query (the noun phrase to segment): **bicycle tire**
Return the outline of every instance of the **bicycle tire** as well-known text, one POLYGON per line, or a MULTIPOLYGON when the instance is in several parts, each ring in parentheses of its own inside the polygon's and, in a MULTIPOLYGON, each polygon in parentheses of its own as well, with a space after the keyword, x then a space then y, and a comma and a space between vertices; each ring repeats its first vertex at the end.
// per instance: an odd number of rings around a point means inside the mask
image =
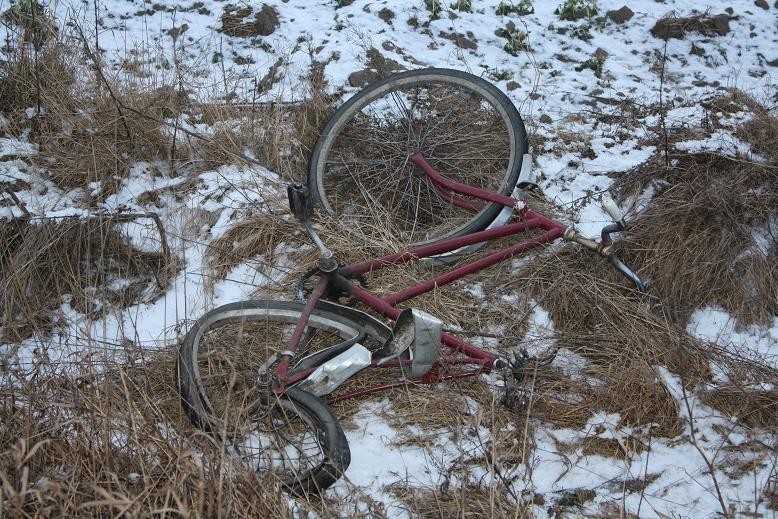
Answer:
MULTIPOLYGON (((254 300, 227 304, 208 312, 193 325, 182 341, 178 357, 178 379, 180 395, 185 412, 193 424, 230 441, 245 460, 258 471, 275 473, 285 488, 295 494, 324 490, 337 480, 348 466, 350 459, 348 444, 335 416, 319 398, 298 388, 289 388, 278 398, 258 381, 258 369, 272 353, 286 348, 278 333, 284 334, 294 327, 305 305, 286 301, 254 300), (276 423, 278 412, 282 412, 289 423, 294 422, 293 433, 279 433, 276 423), (313 443, 319 451, 313 460, 301 457, 313 443), (301 459, 286 460, 296 452, 300 453, 301 459), (301 447, 288 445, 296 439, 301 447)), ((373 323, 356 321, 339 314, 337 306, 324 303, 314 308, 301 347, 311 350, 353 339, 366 328, 373 334, 380 333, 373 323)), ((380 343, 385 337, 368 336, 368 340, 380 343)))
POLYGON ((430 68, 399 73, 370 85, 353 96, 335 112, 322 131, 314 147, 309 165, 308 181, 310 189, 323 212, 335 218, 348 234, 364 243, 380 245, 388 234, 394 246, 418 246, 484 229, 497 216, 503 205, 488 202, 476 215, 444 202, 409 160, 410 152, 418 148, 434 167, 449 178, 504 194, 511 194, 518 180, 524 156, 528 151, 528 140, 523 122, 514 105, 502 91, 482 78, 456 70, 430 68), (458 135, 464 122, 469 125, 469 135, 458 135), (466 140, 468 146, 456 146, 466 140))

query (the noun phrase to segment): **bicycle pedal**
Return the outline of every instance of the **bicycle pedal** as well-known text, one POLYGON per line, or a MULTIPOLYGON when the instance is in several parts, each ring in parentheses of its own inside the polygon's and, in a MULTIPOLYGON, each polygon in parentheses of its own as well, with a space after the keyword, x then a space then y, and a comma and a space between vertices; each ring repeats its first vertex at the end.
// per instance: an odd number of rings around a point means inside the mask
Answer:
POLYGON ((313 213, 313 207, 312 202, 308 188, 302 184, 292 183, 287 186, 287 191, 290 210, 295 217, 301 221, 305 221, 309 220, 313 213))

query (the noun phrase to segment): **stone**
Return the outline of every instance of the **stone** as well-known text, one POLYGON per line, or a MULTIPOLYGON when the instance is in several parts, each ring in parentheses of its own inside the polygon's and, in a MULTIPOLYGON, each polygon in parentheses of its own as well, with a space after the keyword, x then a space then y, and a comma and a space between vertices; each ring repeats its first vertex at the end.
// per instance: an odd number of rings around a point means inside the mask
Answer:
POLYGON ((379 80, 381 78, 377 72, 369 69, 363 69, 365 70, 357 71, 352 73, 348 76, 348 80, 349 84, 353 87, 362 87, 379 80))
POLYGON ((278 11, 273 7, 263 4, 260 12, 255 15, 255 23, 254 25, 258 34, 262 36, 267 36, 273 33, 279 25, 278 11))
POLYGON ((755 0, 754 5, 764 10, 769 10, 769 5, 766 0, 755 0))
POLYGON ((625 5, 621 8, 617 10, 607 11, 606 15, 609 19, 615 23, 622 24, 630 20, 634 16, 634 12, 630 8, 625 5))
POLYGON ((476 50, 478 46, 472 32, 468 30, 467 34, 451 32, 451 34, 440 30, 439 35, 440 37, 454 42, 457 47, 464 49, 476 50))
POLYGON ((230 36, 239 37, 267 36, 273 33, 279 24, 278 11, 273 7, 263 4, 259 12, 254 14, 253 20, 249 18, 253 11, 252 7, 238 7, 234 5, 225 5, 221 20, 222 25, 221 31, 230 36))
POLYGON ((720 14, 713 17, 714 27, 716 32, 720 35, 725 35, 729 33, 730 29, 729 25, 729 21, 730 17, 726 14, 720 14))
POLYGON ((543 124, 550 124, 553 122, 552 118, 548 115, 544 113, 539 118, 539 122, 543 124))

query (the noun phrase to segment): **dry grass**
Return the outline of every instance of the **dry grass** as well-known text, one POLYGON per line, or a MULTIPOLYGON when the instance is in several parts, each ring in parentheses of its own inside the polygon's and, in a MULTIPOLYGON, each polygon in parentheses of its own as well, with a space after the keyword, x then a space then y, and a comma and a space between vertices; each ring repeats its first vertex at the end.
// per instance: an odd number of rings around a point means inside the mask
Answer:
POLYGON ((85 187, 90 182, 102 182, 104 193, 108 193, 127 175, 130 165, 137 160, 165 159, 169 157, 173 144, 163 125, 154 119, 162 119, 179 113, 184 100, 175 89, 152 84, 141 89, 135 85, 127 85, 100 75, 88 64, 90 56, 80 43, 62 37, 48 41, 36 55, 23 45, 12 48, 9 60, 5 63, 6 73, 0 82, 0 100, 3 112, 15 123, 16 131, 21 133, 31 124, 31 139, 39 144, 40 154, 33 157, 35 162, 56 184, 65 188, 85 187), (121 109, 114 96, 148 116, 144 116, 121 109))
POLYGON ((269 265, 276 265, 281 246, 286 243, 294 243, 297 247, 300 241, 301 225, 289 215, 282 215, 275 213, 261 213, 249 216, 229 228, 227 232, 209 244, 206 254, 208 267, 220 278, 224 278, 231 269, 248 260, 261 258, 263 262, 269 265))
POLYGON ((712 16, 707 12, 694 14, 684 17, 679 15, 674 11, 672 11, 657 21, 650 31, 653 36, 659 38, 666 40, 673 38, 678 39, 683 39, 686 34, 690 32, 695 32, 705 36, 726 35, 729 29, 729 15, 723 14, 712 16))
POLYGON ((131 245, 121 234, 114 220, 94 218, 85 219, 74 217, 56 221, 46 220, 34 224, 20 219, 0 222, 0 268, 0 299, 3 309, 2 317, 3 339, 15 342, 30 336, 34 332, 46 332, 62 317, 56 312, 67 296, 70 307, 88 316, 95 317, 114 308, 121 308, 142 301, 151 301, 166 290, 178 267, 174 259, 165 257, 162 253, 141 251, 131 245))
MULTIPOLYGON (((286 501, 271 481, 264 481, 255 473, 237 466, 190 428, 180 410, 174 377, 174 357, 172 352, 144 355, 148 363, 141 366, 107 370, 82 359, 81 374, 38 375, 35 379, 4 377, 0 392, 3 404, 0 408, 0 477, 0 515, 11 517, 70 517, 172 515, 186 517, 291 516, 286 501)), ((39 373, 49 372, 44 365, 39 373)))
MULTIPOLYGON (((652 294, 658 297, 672 321, 684 324, 693 310, 708 305, 721 306, 737 317, 741 324, 765 321, 778 312, 778 251, 773 220, 778 201, 778 164, 773 157, 769 163, 754 162, 744 158, 731 158, 708 153, 675 156, 675 165, 669 168, 655 162, 634 172, 633 179, 660 178, 669 184, 632 223, 625 248, 625 256, 633 265, 642 265, 641 274, 649 280, 652 294), (754 227, 763 236, 758 242, 754 227)), ((774 119, 771 127, 778 128, 774 119)))
POLYGON ((305 101, 291 104, 260 98, 249 104, 239 104, 229 100, 223 104, 197 103, 183 85, 198 83, 182 70, 171 80, 155 77, 123 78, 108 70, 96 55, 93 42, 85 41, 79 30, 70 27, 49 38, 36 54, 25 43, 11 42, 0 83, 0 110, 12 121, 11 133, 21 134, 32 128, 29 138, 40 146, 40 153, 32 157, 35 164, 61 188, 88 188, 95 203, 114 191, 128 175, 130 166, 139 161, 167 163, 170 174, 194 174, 226 164, 258 162, 279 173, 286 180, 305 181, 309 155, 319 131, 331 113, 340 94, 324 94, 323 65, 312 61, 307 91, 298 93, 305 101), (207 124, 210 128, 207 135, 182 129, 179 118, 194 124, 207 124), (93 182, 101 183, 100 189, 94 190, 93 182))
POLYGON ((439 487, 419 486, 403 480, 392 485, 388 488, 400 501, 406 505, 406 511, 412 516, 426 519, 455 517, 464 519, 488 517, 493 518, 520 518, 529 517, 522 505, 518 505, 513 502, 504 490, 468 484, 450 485, 446 482, 439 487))

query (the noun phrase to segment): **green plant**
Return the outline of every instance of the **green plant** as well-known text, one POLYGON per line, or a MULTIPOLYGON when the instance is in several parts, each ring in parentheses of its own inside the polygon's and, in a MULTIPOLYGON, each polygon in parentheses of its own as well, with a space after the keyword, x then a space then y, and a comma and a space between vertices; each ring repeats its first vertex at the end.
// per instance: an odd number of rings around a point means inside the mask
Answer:
POLYGON ((531 52, 532 49, 527 41, 527 34, 523 32, 520 31, 508 34, 508 42, 504 45, 503 49, 510 54, 517 57, 520 52, 531 52))
POLYGON ((510 79, 513 77, 513 73, 508 70, 496 70, 488 72, 490 76, 494 81, 505 81, 510 79))
POLYGON ((564 0, 564 2, 559 6, 555 12, 559 17, 562 20, 574 21, 583 18, 590 18, 598 13, 596 0, 564 0))
POLYGON ((428 11, 430 11, 432 18, 438 18, 442 8, 441 0, 425 0, 425 5, 428 11))
POLYGON ((585 69, 589 69, 593 71, 595 77, 600 78, 602 73, 602 66, 605 60, 603 57, 598 56, 594 56, 574 68, 579 72, 583 71, 585 69))
POLYGON ((592 39, 592 35, 590 31, 590 27, 587 25, 575 26, 571 31, 570 36, 577 39, 588 42, 592 39))
POLYGON ((461 12, 467 12, 472 13, 472 4, 471 0, 457 0, 451 4, 451 8, 458 10, 461 12))
POLYGON ((21 30, 22 34, 22 42, 32 44, 36 50, 40 50, 41 48, 49 38, 57 35, 57 29, 52 20, 45 11, 43 6, 36 0, 21 0, 17 2, 12 2, 11 7, 2 13, 2 20, 8 24, 21 30))
POLYGON ((521 0, 517 3, 511 2, 500 2, 496 9, 495 13, 502 16, 507 15, 513 12, 520 16, 530 15, 534 13, 534 6, 532 0, 521 0))

